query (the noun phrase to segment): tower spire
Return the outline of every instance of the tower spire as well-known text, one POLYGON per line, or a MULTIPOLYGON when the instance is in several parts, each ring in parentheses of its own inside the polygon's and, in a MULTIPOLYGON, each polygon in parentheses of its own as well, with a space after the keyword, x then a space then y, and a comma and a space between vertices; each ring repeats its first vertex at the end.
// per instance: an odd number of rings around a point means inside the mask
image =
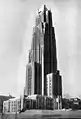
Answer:
POLYGON ((44 5, 44 22, 46 22, 46 12, 47 8, 46 10, 46 5, 44 5))

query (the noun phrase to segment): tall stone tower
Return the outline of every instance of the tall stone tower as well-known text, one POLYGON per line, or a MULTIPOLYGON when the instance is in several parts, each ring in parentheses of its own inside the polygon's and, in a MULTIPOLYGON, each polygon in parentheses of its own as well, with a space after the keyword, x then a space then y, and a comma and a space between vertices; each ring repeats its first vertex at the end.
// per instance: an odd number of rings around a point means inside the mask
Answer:
POLYGON ((51 10, 48 10, 45 5, 44 5, 42 9, 38 10, 36 17, 35 23, 35 27, 33 27, 33 36, 32 41, 31 48, 29 52, 29 61, 26 70, 27 73, 26 78, 26 84, 27 94, 30 95, 38 94, 43 95, 52 96, 56 95, 54 96, 62 95, 62 88, 61 81, 61 77, 58 70, 57 69, 57 64, 56 47, 55 33, 54 28, 52 22, 52 14, 51 10), (49 74, 50 76, 51 74, 51 78, 52 86, 50 84, 49 74), (47 87, 51 87, 51 92, 50 94, 50 88, 47 87))

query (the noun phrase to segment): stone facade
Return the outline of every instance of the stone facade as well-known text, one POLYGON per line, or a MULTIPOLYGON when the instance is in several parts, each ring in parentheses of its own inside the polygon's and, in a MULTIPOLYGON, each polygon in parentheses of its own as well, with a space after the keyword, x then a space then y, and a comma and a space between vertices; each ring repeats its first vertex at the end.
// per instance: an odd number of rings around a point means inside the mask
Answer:
POLYGON ((36 94, 44 96, 48 96, 48 92, 51 92, 49 91, 47 89, 47 75, 52 74, 52 82, 51 80, 52 86, 51 93, 52 97, 56 97, 61 96, 62 98, 62 82, 61 75, 60 75, 58 70, 57 69, 57 64, 56 47, 56 41, 54 28, 52 24, 52 14, 51 10, 48 10, 44 4, 44 7, 42 11, 40 9, 38 12, 36 16, 36 20, 35 27, 33 29, 33 36, 31 46, 31 48, 29 52, 29 61, 26 69, 26 83, 27 95, 34 95, 36 94))

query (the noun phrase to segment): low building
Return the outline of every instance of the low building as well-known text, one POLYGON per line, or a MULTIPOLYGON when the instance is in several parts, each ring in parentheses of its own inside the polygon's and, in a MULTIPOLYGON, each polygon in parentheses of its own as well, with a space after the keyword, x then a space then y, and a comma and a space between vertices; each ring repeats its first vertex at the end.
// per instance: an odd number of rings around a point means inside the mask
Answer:
POLYGON ((3 113, 6 113, 10 111, 10 105, 9 100, 5 101, 3 103, 3 113))
POLYGON ((21 109, 21 105, 20 98, 16 98, 8 100, 10 101, 10 112, 19 112, 21 109))
POLYGON ((49 96, 35 95, 31 95, 27 97, 26 97, 24 101, 24 110, 35 109, 44 109, 42 110, 46 109, 44 110, 48 109, 53 110, 54 108, 54 99, 53 98, 49 96))
POLYGON ((3 102, 3 113, 7 113, 8 112, 13 113, 20 112, 21 108, 21 102, 20 98, 12 98, 14 99, 10 99, 8 100, 3 102))
POLYGON ((3 111, 3 102, 8 100, 12 98, 16 98, 14 97, 9 94, 9 96, 1 95, 0 96, 0 113, 4 112, 3 111))

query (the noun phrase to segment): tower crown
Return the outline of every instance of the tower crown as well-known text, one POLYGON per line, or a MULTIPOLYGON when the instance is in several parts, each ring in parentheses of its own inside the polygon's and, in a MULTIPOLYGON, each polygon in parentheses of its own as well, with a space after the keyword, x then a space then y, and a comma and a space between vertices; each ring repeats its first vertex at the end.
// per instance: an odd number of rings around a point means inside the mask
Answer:
POLYGON ((37 9, 39 10, 35 13, 37 13, 36 16, 36 25, 37 27, 40 23, 40 22, 44 23, 48 23, 49 19, 49 18, 48 14, 51 13, 52 14, 50 10, 51 9, 47 9, 46 5, 42 5, 40 9, 37 9))
POLYGON ((46 5, 42 5, 40 9, 38 9, 38 14, 42 13, 43 11, 43 13, 49 10, 47 9, 46 5))

